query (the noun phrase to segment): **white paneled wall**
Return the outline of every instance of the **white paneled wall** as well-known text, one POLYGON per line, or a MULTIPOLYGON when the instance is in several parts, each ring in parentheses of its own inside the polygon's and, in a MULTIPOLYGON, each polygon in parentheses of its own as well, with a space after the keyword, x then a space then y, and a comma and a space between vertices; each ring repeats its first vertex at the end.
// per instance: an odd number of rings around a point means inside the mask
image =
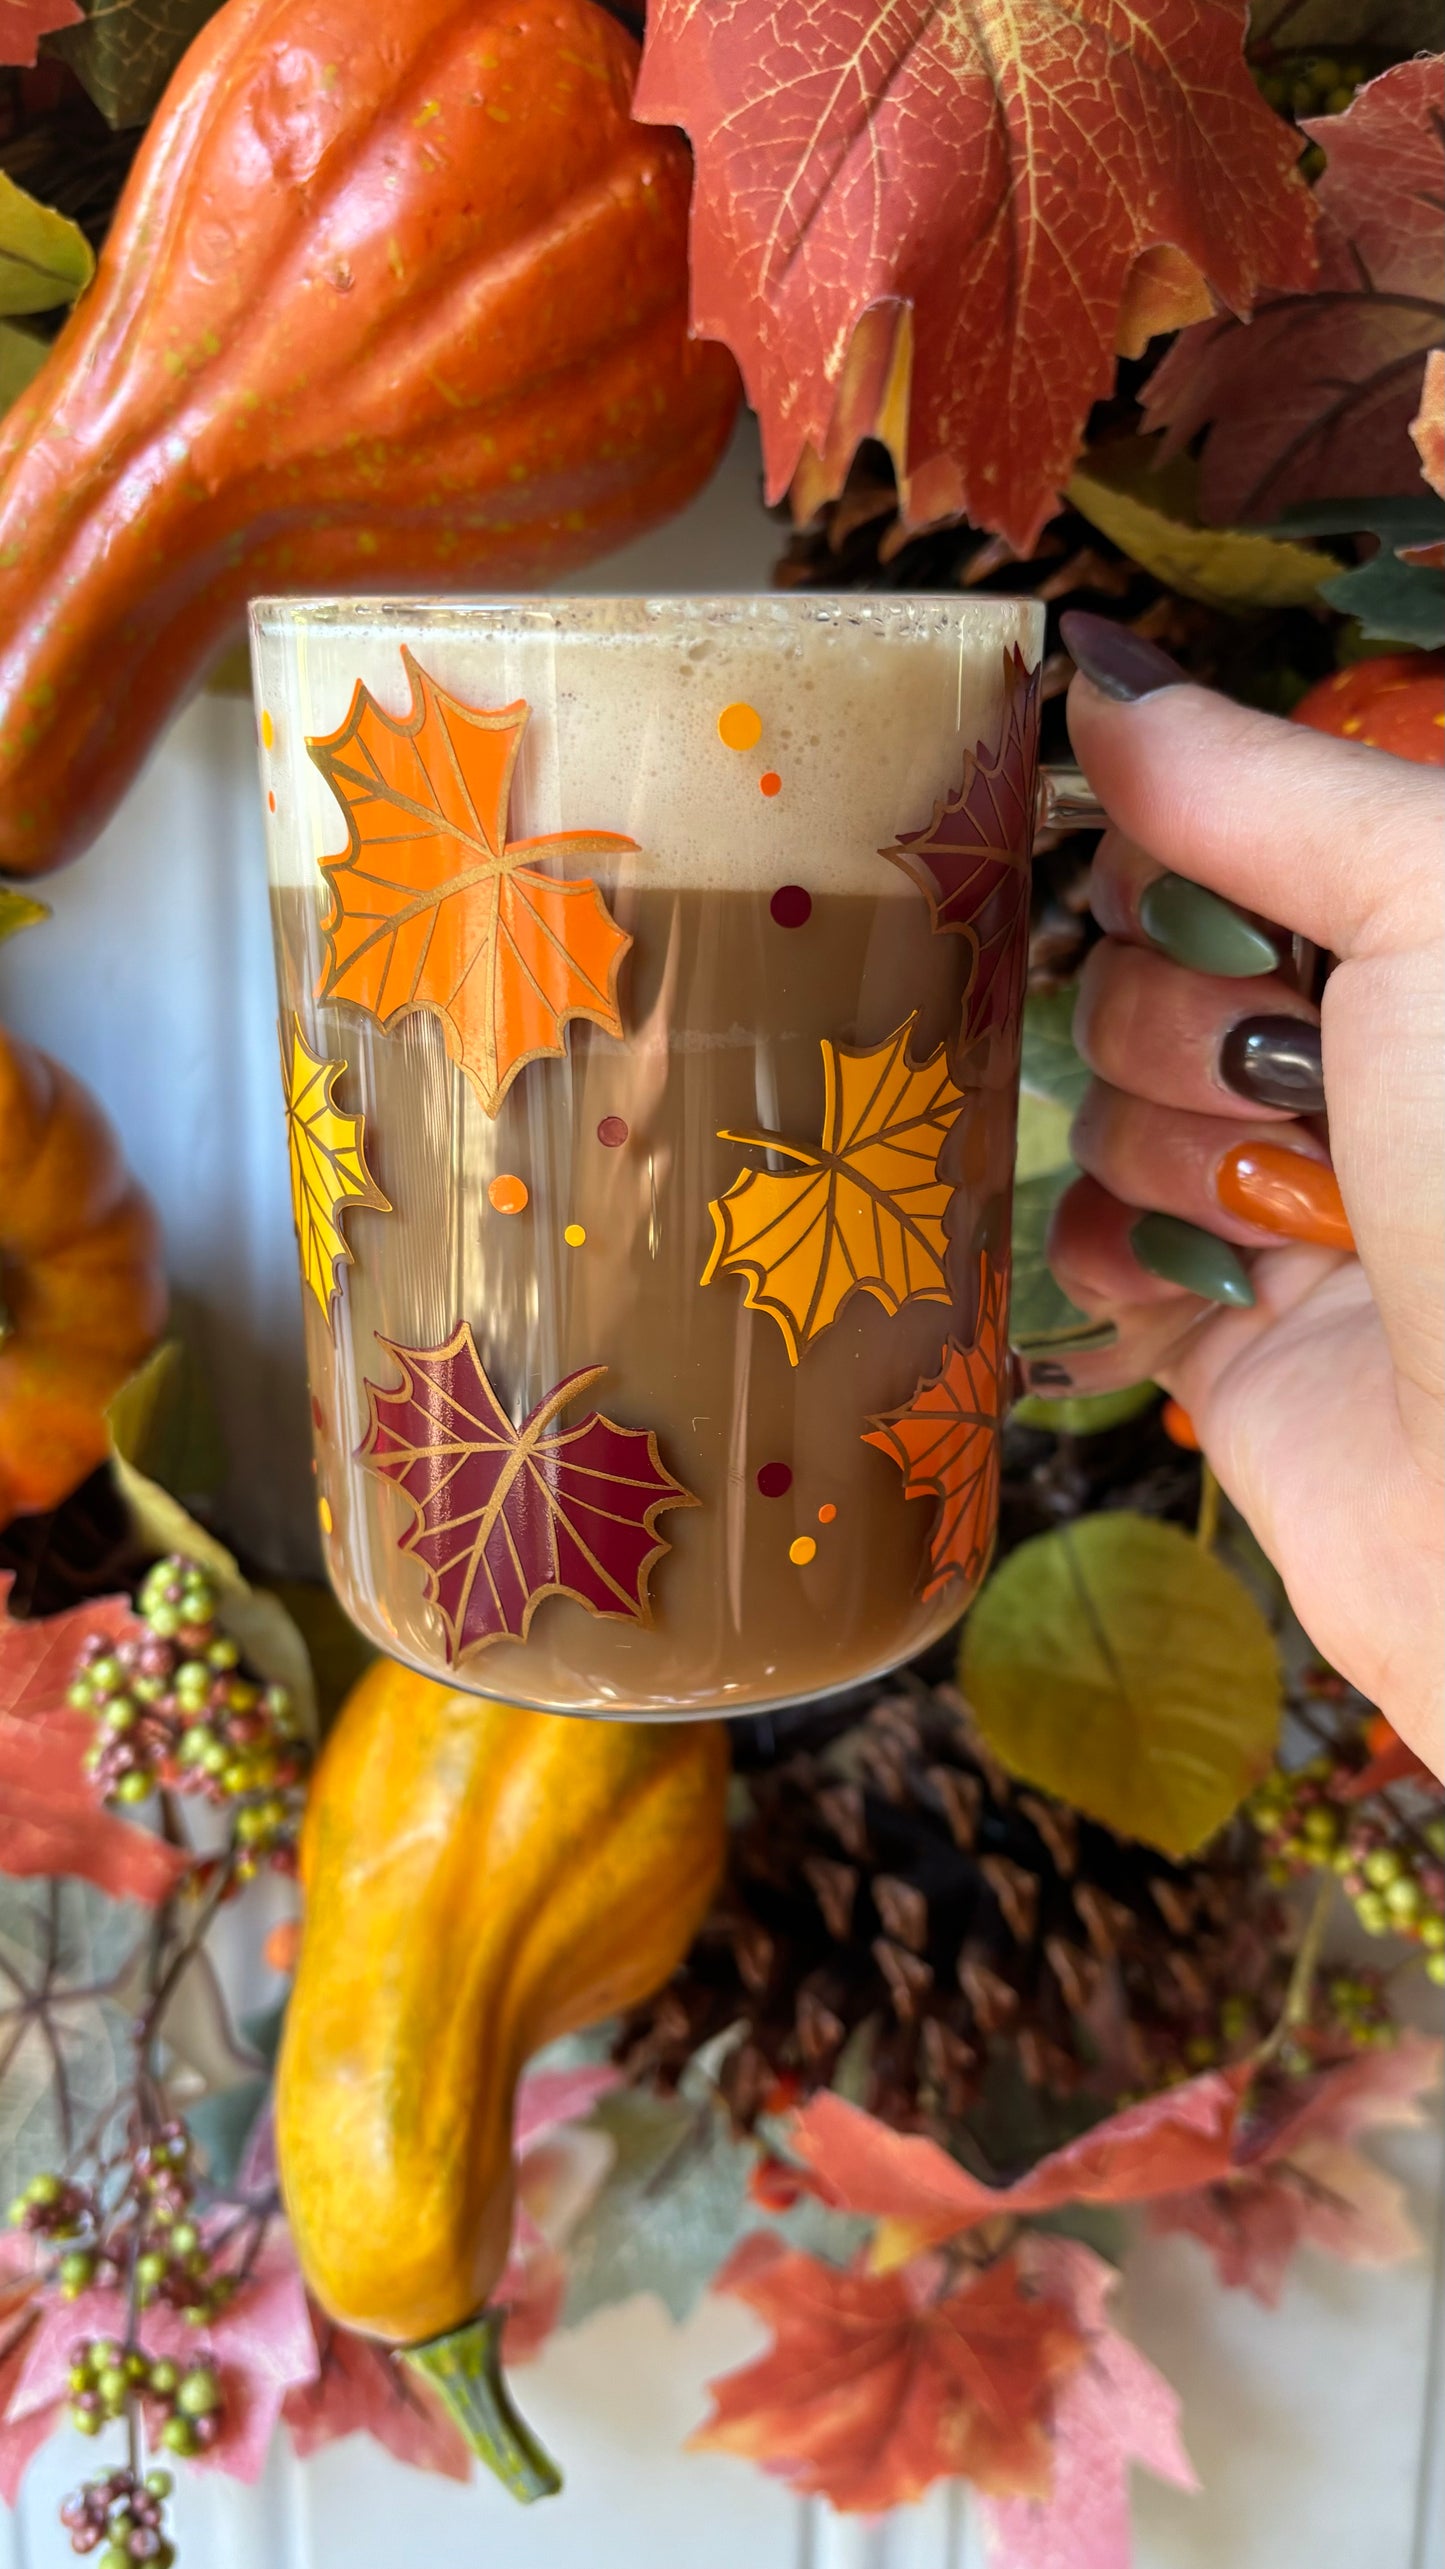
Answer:
MULTIPOLYGON (((249 706, 210 695, 189 708, 92 854, 43 887, 55 920, 0 948, 0 1020, 59 1054, 103 1095, 166 1222, 171 1270, 191 1309, 229 1445, 226 1514, 241 1542, 275 1567, 307 1565, 313 1539, 298 1312, 276 1068, 272 974, 249 706)), ((490 2483, 466 2490, 406 2472, 372 2445, 351 2441, 302 2468, 281 2450, 257 2490, 190 2476, 179 2505, 186 2569, 567 2569, 970 2569, 982 2569, 982 2548, 955 2490, 880 2526, 838 2521, 796 2502, 746 2465, 680 2449, 704 2411, 703 2383, 760 2344, 758 2327, 738 2305, 710 2302, 681 2330, 645 2299, 559 2338, 517 2384, 528 2413, 568 2474, 564 2497, 523 2514, 490 2483)), ((1184 2394, 1186 2437, 1206 2488, 1198 2499, 1138 2481, 1139 2569, 1424 2569, 1445 2555, 1439 2482, 1440 2298, 1433 2253, 1412 2269, 1381 2275, 1303 2259, 1276 2314, 1214 2289, 1197 2250, 1180 2240, 1141 2248, 1126 2283, 1130 2327, 1184 2394)), ((589 589, 731 589, 764 585, 781 537, 758 508, 755 446, 745 431, 711 489, 680 522, 591 573, 589 589)), ((95 2454, 69 2435, 40 2454, 15 2517, 0 2516, 0 2569, 57 2569, 70 2556, 54 2507, 95 2454)), ((1396 2135, 1378 2154, 1408 2177, 1427 2226, 1439 2199, 1440 2134, 1396 2135)))

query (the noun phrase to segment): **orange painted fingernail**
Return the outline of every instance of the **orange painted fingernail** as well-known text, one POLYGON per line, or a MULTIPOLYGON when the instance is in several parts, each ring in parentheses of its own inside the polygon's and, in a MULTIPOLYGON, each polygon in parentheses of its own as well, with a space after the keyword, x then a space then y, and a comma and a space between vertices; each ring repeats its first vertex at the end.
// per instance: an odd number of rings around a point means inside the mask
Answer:
POLYGON ((1282 1237, 1353 1252, 1355 1244, 1336 1176, 1328 1164, 1281 1144, 1257 1141, 1238 1145, 1221 1160, 1215 1180, 1218 1201, 1226 1212, 1282 1237))
POLYGON ((1191 1418, 1185 1409, 1173 1398, 1168 1398, 1164 1404, 1161 1414, 1161 1423, 1167 1436, 1179 1447, 1188 1451, 1200 1451, 1200 1441, 1191 1418))

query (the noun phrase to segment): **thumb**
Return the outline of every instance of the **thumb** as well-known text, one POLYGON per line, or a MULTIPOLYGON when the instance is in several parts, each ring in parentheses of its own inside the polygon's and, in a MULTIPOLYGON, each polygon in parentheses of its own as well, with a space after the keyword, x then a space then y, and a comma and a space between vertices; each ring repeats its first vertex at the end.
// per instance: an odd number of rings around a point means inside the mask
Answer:
POLYGON ((1439 925, 1439 780, 1429 769, 1247 709, 1197 686, 1155 645, 1102 617, 1075 610, 1062 619, 1063 639, 1080 672, 1069 693, 1068 716, 1074 751, 1116 826, 1161 865, 1343 957, 1419 946, 1439 925))

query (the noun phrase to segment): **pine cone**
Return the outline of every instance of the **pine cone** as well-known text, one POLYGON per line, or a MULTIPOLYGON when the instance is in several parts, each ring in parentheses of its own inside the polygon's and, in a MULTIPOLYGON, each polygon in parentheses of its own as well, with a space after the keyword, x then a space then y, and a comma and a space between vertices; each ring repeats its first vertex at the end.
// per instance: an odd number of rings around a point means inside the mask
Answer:
POLYGON ((858 1717, 822 1709, 800 1716, 803 1744, 743 1779, 747 1812, 734 1829, 725 1884, 686 1961, 664 1990, 625 2020, 616 2053, 633 2078, 671 2088, 699 2047, 741 2025, 719 2074, 736 2125, 747 2129, 763 2109, 830 2083, 850 2045, 848 2090, 893 2126, 950 2132, 973 2105, 990 2060, 1010 2049, 1032 2087, 1065 2098, 1083 2081, 1111 2102, 1203 2067, 1256 2040, 1277 2011, 1286 1966, 1281 1914, 1241 1847, 1180 1867, 1008 1778, 984 1747, 956 1690, 907 1673, 886 1682, 858 1717))

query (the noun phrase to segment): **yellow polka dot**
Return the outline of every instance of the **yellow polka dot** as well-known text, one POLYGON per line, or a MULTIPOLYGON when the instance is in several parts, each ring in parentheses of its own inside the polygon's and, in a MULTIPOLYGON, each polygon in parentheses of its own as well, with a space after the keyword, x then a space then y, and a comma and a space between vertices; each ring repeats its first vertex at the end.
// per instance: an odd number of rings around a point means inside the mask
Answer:
POLYGON ((734 751, 743 752, 754 748, 762 735, 762 717, 752 705, 742 702, 735 702, 725 707, 718 717, 718 734, 724 745, 734 751))
POLYGON ((333 1530, 333 1515, 327 1498, 323 1495, 318 1498, 318 1516, 323 1534, 330 1535, 333 1530))
POLYGON ((273 720, 268 710, 263 709, 260 718, 260 725, 262 744, 268 751, 274 746, 275 732, 273 720))
POLYGON ((789 1559, 796 1566, 806 1566, 814 1560, 817 1550, 816 1540, 809 1536, 801 1536, 794 1540, 789 1549, 789 1559))
POLYGON ((522 1213, 529 1201, 529 1191, 524 1181, 514 1174, 505 1173, 493 1178, 488 1187, 488 1199, 494 1211, 506 1215, 522 1213))
POLYGON ((579 1223, 573 1222, 565 1226, 563 1235, 565 1243, 571 1247, 577 1248, 585 1244, 587 1236, 585 1227, 579 1223))

